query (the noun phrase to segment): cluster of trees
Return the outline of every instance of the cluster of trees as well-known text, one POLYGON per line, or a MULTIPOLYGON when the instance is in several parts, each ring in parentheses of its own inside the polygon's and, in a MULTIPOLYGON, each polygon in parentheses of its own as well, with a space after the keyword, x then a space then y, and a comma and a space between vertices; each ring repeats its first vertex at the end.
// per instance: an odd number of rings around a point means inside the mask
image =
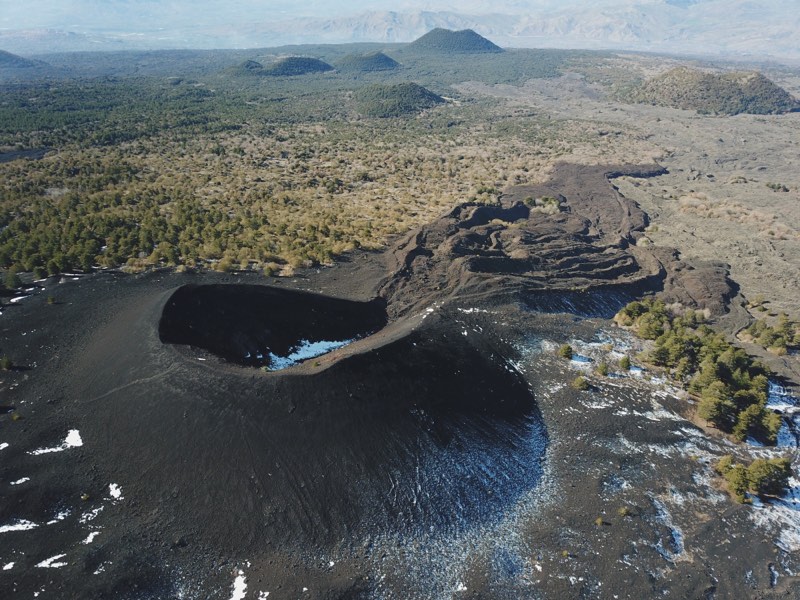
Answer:
POLYGON ((789 458, 782 457, 769 459, 756 459, 748 466, 734 462, 732 456, 726 454, 716 463, 715 470, 726 480, 729 493, 740 503, 744 503, 748 492, 764 496, 778 496, 783 494, 788 487, 792 471, 791 462, 789 458))
POLYGON ((758 319, 743 331, 744 337, 780 355, 786 354, 787 350, 800 348, 800 323, 791 319, 785 314, 781 314, 774 326, 769 325, 764 319, 758 319))
POLYGON ((697 412, 698 416, 741 441, 750 436, 766 443, 774 443, 782 423, 781 416, 766 408, 769 387, 768 368, 728 342, 721 333, 716 333, 704 323, 702 313, 690 310, 676 316, 661 300, 646 299, 630 303, 619 312, 615 319, 620 325, 632 327, 639 336, 654 341, 654 347, 644 357, 647 362, 668 370, 675 379, 683 383, 691 393, 699 398, 697 412))

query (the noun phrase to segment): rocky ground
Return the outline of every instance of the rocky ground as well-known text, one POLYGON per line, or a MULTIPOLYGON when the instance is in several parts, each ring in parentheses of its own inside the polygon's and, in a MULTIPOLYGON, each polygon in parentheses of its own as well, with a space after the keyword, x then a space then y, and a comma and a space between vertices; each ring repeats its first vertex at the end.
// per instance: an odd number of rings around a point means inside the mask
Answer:
POLYGON ((135 276, 107 273, 42 281, 15 296, 0 316, 0 346, 17 366, 2 375, 0 428, 0 587, 4 597, 161 598, 636 598, 666 596, 699 598, 792 597, 800 591, 796 554, 800 547, 796 489, 784 498, 737 506, 720 490, 711 466, 718 455, 782 454, 797 446, 794 423, 787 420, 778 449, 738 446, 698 428, 684 418, 689 401, 681 391, 641 368, 600 377, 592 374, 593 364, 636 355, 639 344, 607 319, 631 297, 655 291, 721 316, 736 289, 723 267, 702 257, 691 262, 666 246, 643 244, 648 217, 608 181, 608 175, 663 177, 657 169, 560 166, 542 186, 508 190, 497 207, 463 205, 404 239, 386 254, 356 254, 336 267, 303 273, 264 290, 255 276, 155 273, 135 276), (284 370, 281 361, 304 342, 351 342, 284 370), (562 209, 548 212, 533 210, 537 196, 557 197, 562 209), (571 362, 556 356, 555 349, 567 341, 579 351, 571 362), (569 383, 583 372, 593 385, 579 393, 569 383))

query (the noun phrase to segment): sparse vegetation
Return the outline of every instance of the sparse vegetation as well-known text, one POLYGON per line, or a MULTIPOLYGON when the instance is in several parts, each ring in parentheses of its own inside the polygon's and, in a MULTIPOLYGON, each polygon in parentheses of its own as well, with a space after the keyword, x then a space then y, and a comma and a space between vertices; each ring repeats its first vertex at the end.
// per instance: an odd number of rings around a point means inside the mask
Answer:
POLYGON ((631 362, 630 358, 626 355, 621 358, 619 362, 619 368, 624 371, 626 371, 630 370, 631 366, 631 362))
POLYGON ((7 355, 3 355, 0 359, 0 370, 5 371, 10 371, 13 367, 13 363, 11 359, 7 355))
POLYGON ((767 183, 766 186, 767 187, 772 190, 778 192, 789 192, 789 188, 786 185, 778 183, 767 183))
POLYGON ((568 344, 564 344, 559 347, 557 352, 559 356, 568 360, 572 360, 574 353, 573 348, 568 344))

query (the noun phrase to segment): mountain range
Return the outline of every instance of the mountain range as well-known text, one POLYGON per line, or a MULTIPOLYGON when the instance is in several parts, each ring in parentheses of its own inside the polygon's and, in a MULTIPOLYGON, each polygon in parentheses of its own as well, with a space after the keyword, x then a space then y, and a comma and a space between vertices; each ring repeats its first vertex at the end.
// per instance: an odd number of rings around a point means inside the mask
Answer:
MULTIPOLYGON (((110 0, 93 18, 78 16, 78 7, 85 5, 88 12, 98 0, 75 0, 72 16, 56 10, 50 17, 36 20, 11 8, 0 21, 0 48, 19 54, 32 55, 56 51, 175 48, 245 48, 314 43, 381 42, 409 42, 434 28, 471 29, 505 47, 553 47, 651 51, 675 53, 800 59, 796 33, 800 30, 800 15, 796 0, 772 0, 760 3, 749 0, 608 0, 591 3, 509 0, 490 3, 473 0, 458 3, 413 1, 396 3, 391 11, 388 2, 348 2, 348 13, 335 13, 325 1, 312 2, 294 10, 290 4, 243 2, 232 13, 213 0, 194 2, 191 11, 176 10, 167 17, 162 4, 148 0, 110 0)), ((34 0, 34 4, 48 5, 54 0, 34 0)), ((172 9, 181 2, 171 2, 172 9)))

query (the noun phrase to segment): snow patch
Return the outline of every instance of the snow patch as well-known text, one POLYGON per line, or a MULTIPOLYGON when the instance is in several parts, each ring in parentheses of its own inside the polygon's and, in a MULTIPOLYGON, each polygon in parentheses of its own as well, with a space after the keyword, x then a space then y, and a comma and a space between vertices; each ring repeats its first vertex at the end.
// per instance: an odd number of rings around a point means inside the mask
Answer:
POLYGON ((2 567, 2 570, 7 571, 13 569, 15 562, 11 562, 6 564, 2 567))
POLYGON ((95 519, 104 508, 104 506, 100 506, 95 509, 91 511, 85 513, 79 518, 80 523, 84 524, 91 521, 95 519))
POLYGON ((84 446, 79 431, 75 429, 69 431, 65 441, 59 446, 55 447, 38 449, 27 453, 31 455, 38 455, 64 451, 71 448, 84 446))
POLYGON ((46 523, 47 525, 51 525, 64 520, 65 518, 69 516, 71 511, 70 512, 69 508, 58 513, 55 518, 51 520, 46 523))
POLYGON ((10 483, 10 485, 19 485, 24 483, 30 481, 30 478, 28 477, 24 477, 20 479, 10 483))
POLYGON ((36 523, 22 519, 18 519, 13 523, 8 525, 0 526, 0 533, 3 533, 13 531, 21 531, 30 530, 39 526, 36 523))
POLYGON ((265 600, 269 597, 270 593, 269 591, 260 591, 258 596, 258 600, 265 600))
POLYGON ((123 499, 121 487, 115 483, 111 483, 109 486, 109 493, 112 498, 116 500, 121 500, 123 499))
POLYGON ((92 543, 93 541, 100 533, 99 531, 95 531, 90 533, 88 537, 82 542, 84 545, 88 545, 92 543))
POLYGON ((244 600, 246 595, 247 589, 246 578, 243 571, 239 570, 233 584, 233 591, 230 600, 244 600))
POLYGON ((9 447, 9 444, 4 442, 2 443, 0 443, 0 450, 3 450, 9 447))
POLYGON ((59 554, 36 564, 35 567, 40 568, 60 568, 69 564, 65 562, 57 562, 61 559, 67 555, 65 554, 59 554))

